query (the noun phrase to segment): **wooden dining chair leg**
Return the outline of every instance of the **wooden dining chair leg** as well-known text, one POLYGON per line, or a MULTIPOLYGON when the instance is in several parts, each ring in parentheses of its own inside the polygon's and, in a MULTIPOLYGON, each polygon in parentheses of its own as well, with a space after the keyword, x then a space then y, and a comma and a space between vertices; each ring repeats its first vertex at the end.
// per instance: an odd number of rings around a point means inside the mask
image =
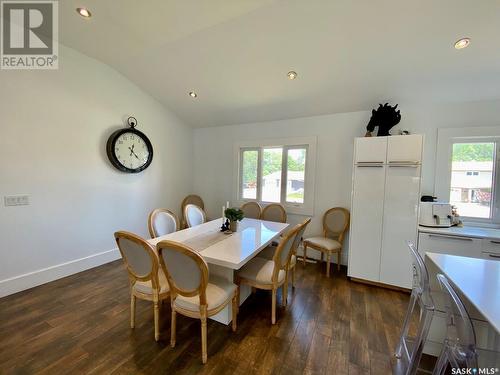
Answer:
POLYGON ((292 288, 295 288, 295 284, 296 264, 292 269, 292 288))
POLYGON ((304 267, 306 265, 307 253, 307 246, 305 242, 303 245, 303 263, 304 267))
POLYGON ((325 261, 324 260, 324 254, 325 253, 321 252, 321 262, 325 261))
POLYGON ((239 291, 238 287, 235 291, 232 303, 232 328, 233 332, 236 332, 237 328, 237 317, 239 306, 239 291))
POLYGON ((176 311, 174 310, 173 303, 170 305, 172 306, 171 309, 172 310, 171 315, 171 347, 174 348, 176 343, 176 311))
POLYGON ((337 270, 340 271, 340 266, 341 256, 341 252, 338 252, 337 255, 337 270))
POLYGON ((132 292, 131 295, 131 300, 130 304, 131 312, 130 321, 130 325, 132 329, 135 327, 135 318, 136 302, 136 298, 134 294, 132 292))
POLYGON ((200 310, 201 314, 201 328, 202 348, 202 363, 206 365, 207 359, 207 306, 205 305, 206 306, 202 306, 200 310))
POLYGON ((285 278, 285 282, 282 286, 282 305, 285 306, 287 305, 288 284, 289 279, 288 275, 288 271, 287 270, 285 278))
POLYGON ((329 277, 330 277, 330 255, 329 251, 326 255, 326 276, 329 277))
POLYGON ((272 318, 271 316, 272 324, 274 325, 276 321, 276 304, 277 290, 273 288, 272 291, 272 318))
POLYGON ((159 339, 159 301, 156 299, 155 298, 154 305, 154 325, 155 337, 155 341, 158 341, 159 339))

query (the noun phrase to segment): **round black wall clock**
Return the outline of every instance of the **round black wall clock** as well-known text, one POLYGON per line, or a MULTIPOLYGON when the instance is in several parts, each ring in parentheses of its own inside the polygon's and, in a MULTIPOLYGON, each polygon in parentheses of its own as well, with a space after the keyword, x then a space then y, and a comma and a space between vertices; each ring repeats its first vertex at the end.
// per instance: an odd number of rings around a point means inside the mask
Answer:
POLYGON ((129 128, 121 129, 112 133, 107 142, 107 156, 114 167, 121 171, 128 173, 137 173, 142 171, 148 167, 151 163, 153 158, 153 148, 151 142, 145 134, 136 129, 137 121, 134 117, 129 117, 127 121, 129 128))

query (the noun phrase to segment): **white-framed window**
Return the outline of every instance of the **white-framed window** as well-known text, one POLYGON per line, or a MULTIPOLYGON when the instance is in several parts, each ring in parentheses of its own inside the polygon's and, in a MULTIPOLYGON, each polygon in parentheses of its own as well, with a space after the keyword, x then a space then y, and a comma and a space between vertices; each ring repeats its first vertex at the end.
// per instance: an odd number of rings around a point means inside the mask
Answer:
POLYGON ((500 226, 500 127, 493 127, 489 128, 477 127, 478 128, 439 129, 438 134, 438 140, 435 185, 435 193, 440 201, 448 201, 458 208, 458 213, 465 222, 500 226))
POLYGON ((242 142, 235 144, 236 176, 236 199, 241 203, 248 201, 256 201, 265 205, 271 203, 280 203, 285 206, 287 212, 294 214, 312 215, 314 206, 314 188, 316 153, 316 137, 305 137, 303 138, 273 139, 269 140, 242 142))

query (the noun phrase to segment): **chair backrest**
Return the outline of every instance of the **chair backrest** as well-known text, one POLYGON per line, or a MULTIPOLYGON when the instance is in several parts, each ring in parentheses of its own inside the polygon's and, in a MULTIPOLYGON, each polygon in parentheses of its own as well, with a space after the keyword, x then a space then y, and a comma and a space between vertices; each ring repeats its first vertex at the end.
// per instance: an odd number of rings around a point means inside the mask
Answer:
POLYGON ((287 269, 289 261, 291 257, 293 247, 297 234, 301 228, 301 224, 297 224, 281 238, 279 243, 277 247, 273 258, 274 264, 273 281, 277 280, 277 277, 280 270, 287 269))
POLYGON ((241 206, 241 210, 242 210, 245 217, 255 219, 261 219, 262 209, 259 203, 255 202, 247 202, 241 206))
POLYGON ((205 213, 202 208, 193 204, 189 204, 185 206, 184 211, 184 215, 186 222, 187 227, 189 228, 198 225, 202 224, 206 221, 206 217, 205 213))
POLYGON ((273 203, 268 205, 262 210, 261 219, 263 220, 284 223, 286 223, 287 219, 287 216, 285 208, 280 204, 276 203, 273 203))
POLYGON ((430 288, 428 272, 423 260, 414 245, 411 241, 407 241, 412 260, 413 274, 413 283, 412 290, 399 341, 395 351, 395 355, 399 360, 397 364, 399 373, 407 375, 413 375, 417 373, 419 364, 424 346, 429 333, 430 327, 435 310, 433 300, 430 293, 430 288))
POLYGON ((344 208, 340 207, 335 207, 326 211, 323 217, 323 228, 325 237, 331 235, 339 239, 337 240, 342 243, 345 233, 349 226, 350 218, 350 214, 348 210, 344 208))
POLYGON ((447 330, 445 346, 448 351, 447 356, 452 367, 459 368, 465 367, 476 368, 477 364, 476 339, 475 331, 468 313, 460 298, 444 275, 438 273, 437 278, 441 288, 446 296, 445 301, 445 307, 447 318, 447 330))
POLYGON ((172 212, 166 209, 154 209, 150 214, 148 220, 148 226, 149 232, 152 238, 154 238, 172 233, 177 231, 180 229, 180 225, 177 216, 172 212))
POLYGON ((204 203, 203 199, 199 196, 194 194, 190 194, 184 198, 181 204, 181 210, 182 220, 181 224, 184 229, 187 225, 186 220, 184 214, 186 205, 191 204, 193 204, 199 207, 203 210, 205 209, 204 203))
POLYGON ((163 240, 156 245, 160 260, 160 264, 168 280, 172 298, 174 298, 178 295, 189 297, 199 295, 200 299, 200 305, 206 305, 206 289, 208 282, 208 277, 209 273, 207 264, 201 256, 194 250, 180 243, 167 240, 163 240))
POLYGON ((412 259, 413 280, 412 287, 416 294, 421 300, 425 307, 429 309, 434 309, 434 303, 431 294, 429 276, 427 268, 420 254, 412 241, 406 241, 408 248, 409 248, 412 259))
POLYGON ((296 254, 297 250, 298 247, 305 231, 308 225, 311 221, 311 218, 307 218, 307 219, 303 221, 300 225, 300 227, 295 237, 294 241, 292 245, 292 251, 291 249, 292 254, 296 254))
POLYGON ((119 231, 114 234, 116 242, 128 272, 131 283, 134 284, 137 280, 142 281, 150 281, 151 279, 153 289, 159 289, 158 274, 158 262, 154 252, 154 247, 141 237, 129 232, 123 231, 119 231))

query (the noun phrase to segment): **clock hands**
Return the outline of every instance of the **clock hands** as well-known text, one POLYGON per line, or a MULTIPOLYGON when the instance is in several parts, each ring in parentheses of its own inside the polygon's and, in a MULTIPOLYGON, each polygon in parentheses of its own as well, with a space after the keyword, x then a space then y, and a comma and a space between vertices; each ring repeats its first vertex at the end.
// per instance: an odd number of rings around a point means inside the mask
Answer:
POLYGON ((134 151, 134 148, 135 144, 133 144, 132 147, 128 147, 131 152, 130 155, 130 156, 134 155, 139 161, 139 158, 134 151))

